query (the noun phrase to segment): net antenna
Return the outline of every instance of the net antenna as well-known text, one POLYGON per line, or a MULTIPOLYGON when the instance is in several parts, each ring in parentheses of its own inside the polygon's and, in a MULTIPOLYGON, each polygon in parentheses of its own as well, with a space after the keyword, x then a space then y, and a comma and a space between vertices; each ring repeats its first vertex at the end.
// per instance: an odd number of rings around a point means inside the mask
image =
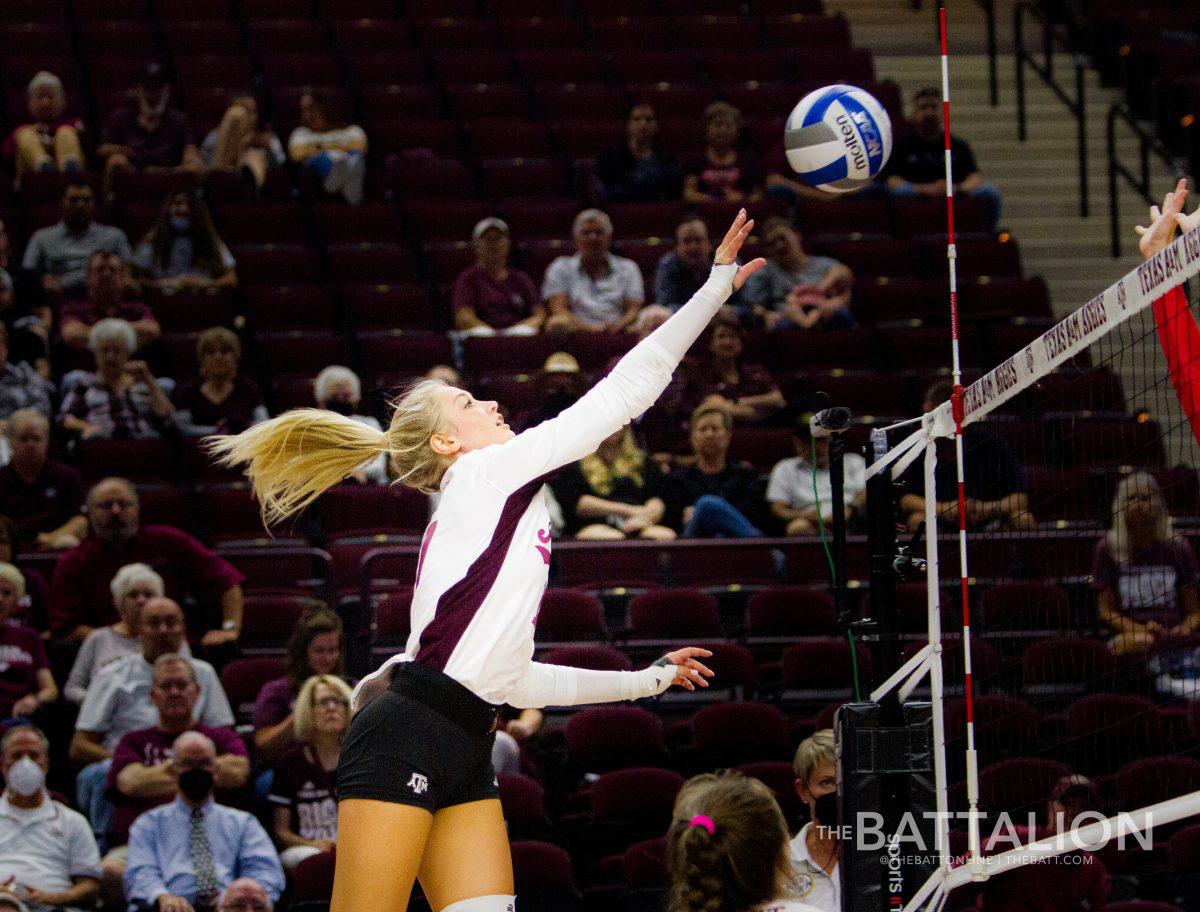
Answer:
MULTIPOLYGON (((1111 346, 1113 363, 1138 359, 1135 367, 1144 372, 1146 386, 1138 396, 1174 397, 1171 378, 1154 366, 1146 366, 1136 346, 1172 330, 1151 317, 1152 307, 1200 272, 1200 230, 1198 226, 1180 237, 964 389, 961 385, 955 353, 955 397, 922 416, 917 427, 868 467, 867 478, 886 472, 895 478, 924 456, 926 547, 927 642, 869 696, 876 702, 895 692, 903 702, 927 677, 931 695, 938 819, 935 831, 940 866, 903 907, 905 912, 943 907, 949 890, 1066 853, 1098 848, 1119 837, 1145 837, 1148 831, 1200 814, 1200 785, 1187 786, 1188 791, 1106 817, 1098 813, 1068 830, 985 856, 980 838, 979 770, 976 755, 973 707, 964 496, 963 429, 992 415, 1017 396, 1038 394, 1056 369, 1074 364, 1099 342, 1111 346), (963 611, 963 661, 967 743, 965 773, 969 805, 967 863, 956 866, 950 852, 947 776, 947 730, 944 711, 943 667, 935 478, 939 438, 954 438, 960 519, 957 541, 963 611)), ((978 549, 986 545, 1003 545, 1011 549, 986 556, 983 573, 1009 560, 1018 536, 975 532, 977 562, 985 557, 978 549)), ((1095 531, 1075 535, 1068 544, 1092 549, 1098 540, 1095 531)), ((1173 429, 1189 448, 1193 431, 1182 418, 1173 429)), ((1085 447, 1079 434, 1056 440, 1054 446, 1085 447)), ((1034 532, 1029 543, 1044 551, 1050 538, 1034 532)), ((1154 424, 1141 410, 1131 421, 1143 427, 1154 424)), ((909 420, 881 431, 899 431, 912 426, 909 420)), ((1122 463, 1146 464, 1141 452, 1122 463)), ((993 618, 989 610, 985 621, 992 633, 993 618)), ((1185 306, 1178 318, 1193 319, 1185 306)), ((1107 681, 1120 669, 1115 667, 1105 673, 1107 681)), ((1061 745, 1071 749, 1073 734, 1061 745)), ((1075 567, 1079 557, 1067 559, 1075 567)))

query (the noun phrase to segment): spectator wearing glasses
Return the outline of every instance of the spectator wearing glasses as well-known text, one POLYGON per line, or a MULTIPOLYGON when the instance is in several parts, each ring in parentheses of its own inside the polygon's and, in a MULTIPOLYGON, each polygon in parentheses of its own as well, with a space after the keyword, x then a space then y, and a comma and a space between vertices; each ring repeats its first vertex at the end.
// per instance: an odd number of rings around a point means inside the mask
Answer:
POLYGON ((169 652, 155 660, 150 695, 158 715, 155 726, 127 732, 116 745, 106 784, 106 792, 114 808, 106 841, 110 849, 103 862, 106 885, 115 885, 123 878, 129 829, 141 813, 174 799, 180 771, 174 761, 174 745, 179 736, 188 731, 198 732, 211 739, 216 748, 215 788, 227 795, 245 786, 249 778, 250 762, 245 744, 233 728, 210 726, 196 720, 195 713, 201 694, 194 667, 186 656, 169 652))
POLYGON ((327 674, 309 677, 301 689, 294 713, 294 733, 298 746, 277 763, 270 798, 274 806, 274 831, 284 869, 290 871, 305 858, 334 848, 337 836, 337 810, 335 784, 338 762, 350 715, 351 689, 342 679, 327 674))

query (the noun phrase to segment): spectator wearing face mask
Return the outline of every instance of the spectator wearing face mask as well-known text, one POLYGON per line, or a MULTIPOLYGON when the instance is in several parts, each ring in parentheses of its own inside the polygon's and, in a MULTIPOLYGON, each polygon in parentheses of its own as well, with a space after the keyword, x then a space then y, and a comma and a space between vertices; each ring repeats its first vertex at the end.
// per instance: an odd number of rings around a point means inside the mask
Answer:
POLYGON ((5 782, 5 790, 0 799, 0 884, 21 884, 21 900, 31 912, 48 912, 59 909, 74 912, 80 907, 90 907, 98 896, 100 870, 98 849, 86 820, 81 814, 53 800, 45 787, 46 774, 49 770, 49 741, 39 729, 25 724, 7 729, 0 741, 0 766, 5 782))
POLYGON ((210 291, 232 288, 237 284, 236 261, 217 233, 208 206, 201 197, 186 191, 176 191, 168 196, 156 223, 144 237, 134 254, 134 265, 143 283, 168 293, 210 291))
POLYGON ((238 878, 246 877, 261 885, 273 903, 278 899, 285 885, 284 875, 269 836, 252 814, 216 803, 213 796, 217 763, 216 748, 210 738, 198 732, 190 731, 178 736, 173 747, 173 763, 178 772, 178 792, 173 802, 148 811, 135 821, 130 832, 125 879, 125 895, 131 903, 165 912, 189 912, 198 907, 213 908, 223 892, 238 878))
MULTIPOLYGON (((362 398, 360 379, 351 369, 338 365, 333 365, 321 370, 314 382, 314 392, 318 407, 329 410, 350 418, 376 430, 382 431, 381 425, 375 417, 358 413, 362 398)), ((380 454, 377 458, 366 464, 348 477, 359 485, 374 484, 382 485, 388 483, 387 454, 380 454)))
POLYGON ((840 850, 836 832, 838 821, 836 748, 832 729, 822 729, 800 743, 793 761, 796 792, 808 806, 811 819, 791 842, 793 872, 787 893, 823 912, 840 912, 840 884, 838 870, 840 850))

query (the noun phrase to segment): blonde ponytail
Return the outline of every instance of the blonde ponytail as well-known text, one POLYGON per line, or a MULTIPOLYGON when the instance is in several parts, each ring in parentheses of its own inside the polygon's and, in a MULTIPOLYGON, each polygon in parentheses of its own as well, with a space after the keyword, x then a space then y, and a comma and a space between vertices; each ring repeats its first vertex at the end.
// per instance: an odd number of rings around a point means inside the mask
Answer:
POLYGON ((247 465, 246 473, 260 502, 264 521, 269 524, 281 521, 305 508, 323 492, 389 449, 387 435, 359 422, 326 410, 297 409, 254 426, 235 436, 216 436, 207 439, 206 445, 224 466, 247 465))
POLYGON ((431 437, 448 429, 435 393, 447 385, 441 380, 425 379, 414 384, 394 404, 394 411, 386 433, 328 410, 297 409, 255 426, 235 436, 207 437, 206 447, 226 466, 247 465, 246 473, 261 504, 263 517, 267 525, 284 520, 312 503, 320 494, 383 453, 387 453, 397 481, 428 494, 437 490, 452 459, 436 454, 429 444, 431 437))

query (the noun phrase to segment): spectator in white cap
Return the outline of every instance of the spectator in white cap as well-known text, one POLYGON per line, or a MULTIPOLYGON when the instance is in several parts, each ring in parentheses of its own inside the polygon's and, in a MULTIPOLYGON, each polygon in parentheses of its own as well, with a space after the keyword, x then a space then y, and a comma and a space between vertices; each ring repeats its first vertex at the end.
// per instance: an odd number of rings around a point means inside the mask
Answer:
POLYGON ((64 116, 66 98, 63 84, 60 78, 51 72, 43 70, 35 74, 27 88, 29 121, 16 127, 0 148, 5 158, 14 162, 17 187, 25 174, 34 171, 83 171, 84 157, 80 137, 85 125, 77 118, 64 116))
MULTIPOLYGON (((337 364, 323 369, 314 380, 314 395, 319 408, 333 411, 377 430, 382 430, 380 423, 375 417, 358 413, 362 400, 361 381, 351 369, 337 364)), ((361 485, 372 484, 388 484, 387 454, 381 454, 347 478, 361 485)))
POLYGON ((573 237, 578 251, 572 256, 558 257, 548 266, 541 291, 549 312, 548 327, 588 331, 624 331, 631 328, 645 299, 644 285, 640 270, 632 260, 614 255, 611 251, 613 225, 608 215, 599 209, 586 209, 576 216, 573 226, 573 237))
POLYGON ((477 262, 456 277, 453 289, 452 304, 456 329, 468 336, 533 335, 540 330, 545 318, 545 311, 533 282, 527 274, 510 266, 508 262, 511 245, 508 225, 498 217, 488 217, 479 221, 472 231, 472 244, 477 262))

